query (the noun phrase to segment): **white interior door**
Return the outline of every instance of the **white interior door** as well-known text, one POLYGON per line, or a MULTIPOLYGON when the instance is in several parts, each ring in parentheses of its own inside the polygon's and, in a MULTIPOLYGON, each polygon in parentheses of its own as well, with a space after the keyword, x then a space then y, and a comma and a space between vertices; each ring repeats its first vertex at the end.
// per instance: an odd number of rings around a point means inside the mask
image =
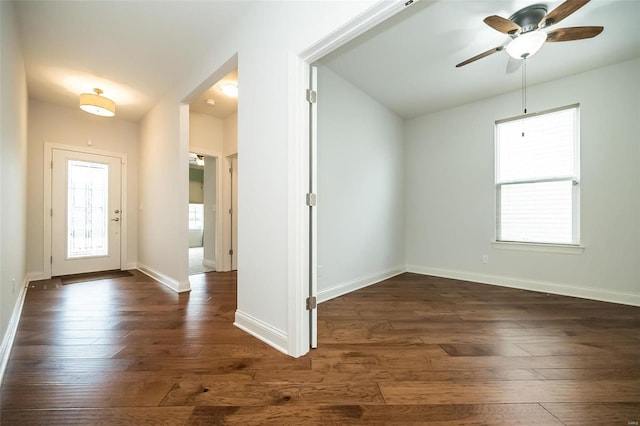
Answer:
POLYGON ((238 182, 238 157, 237 156, 230 158, 231 178, 231 270, 237 270, 238 249, 237 238, 238 223, 237 204, 238 182))
POLYGON ((57 149, 52 149, 52 260, 52 276, 117 269, 121 269, 121 232, 122 220, 121 195, 121 158, 57 149))

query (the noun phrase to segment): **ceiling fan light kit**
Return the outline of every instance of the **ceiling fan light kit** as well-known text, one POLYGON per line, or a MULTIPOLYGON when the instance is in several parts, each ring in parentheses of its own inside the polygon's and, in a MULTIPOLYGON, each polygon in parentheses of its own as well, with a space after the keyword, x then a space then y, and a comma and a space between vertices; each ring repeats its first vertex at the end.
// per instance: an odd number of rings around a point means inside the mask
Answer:
POLYGON ((526 33, 522 34, 511 41, 506 47, 507 52, 513 59, 527 59, 534 55, 542 46, 546 40, 547 36, 546 32, 536 31, 526 33))
POLYGON ((483 20, 487 25, 498 31, 513 38, 507 43, 488 50, 456 65, 456 67, 460 67, 505 49, 509 55, 516 59, 525 59, 532 56, 540 49, 545 42, 555 42, 579 40, 595 37, 603 31, 603 26, 588 26, 561 28, 548 32, 543 29, 556 24, 570 15, 589 2, 589 0, 567 0, 547 14, 547 6, 543 4, 536 4, 523 8, 516 12, 507 19, 496 15, 489 16, 483 20))
POLYGON ((115 114, 115 102, 100 95, 104 92, 98 88, 93 88, 95 94, 89 93, 84 93, 80 95, 79 103, 82 110, 95 115, 106 117, 113 117, 115 114))

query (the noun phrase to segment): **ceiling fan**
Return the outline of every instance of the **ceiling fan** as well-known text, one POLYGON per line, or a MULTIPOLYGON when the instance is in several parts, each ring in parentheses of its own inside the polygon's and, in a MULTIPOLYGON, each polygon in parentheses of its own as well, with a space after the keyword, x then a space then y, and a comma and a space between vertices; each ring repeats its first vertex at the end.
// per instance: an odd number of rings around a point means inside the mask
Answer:
POLYGON ((535 4, 524 8, 516 12, 507 19, 494 15, 485 18, 484 22, 491 27, 500 32, 510 36, 511 40, 504 44, 483 52, 456 65, 456 67, 460 67, 505 49, 509 55, 515 59, 525 59, 536 53, 545 42, 556 42, 577 40, 595 37, 603 31, 603 26, 585 26, 561 28, 546 32, 546 28, 561 21, 589 2, 589 0, 567 0, 547 14, 548 7, 543 4, 535 4))

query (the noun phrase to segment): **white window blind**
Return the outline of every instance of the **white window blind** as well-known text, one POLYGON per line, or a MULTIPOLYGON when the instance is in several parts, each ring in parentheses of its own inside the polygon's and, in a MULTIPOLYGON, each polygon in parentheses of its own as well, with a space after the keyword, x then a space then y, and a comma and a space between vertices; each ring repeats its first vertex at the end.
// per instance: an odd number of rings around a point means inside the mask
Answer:
POLYGON ((496 148, 497 240, 502 241, 565 244, 579 244, 579 140, 578 105, 560 109, 496 122, 496 148))

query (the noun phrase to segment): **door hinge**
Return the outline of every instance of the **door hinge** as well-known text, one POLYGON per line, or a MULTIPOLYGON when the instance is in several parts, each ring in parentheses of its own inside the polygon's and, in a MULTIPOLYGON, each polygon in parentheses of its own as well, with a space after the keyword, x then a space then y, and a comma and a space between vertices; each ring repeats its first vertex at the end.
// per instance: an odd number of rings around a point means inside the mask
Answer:
POLYGON ((309 89, 307 89, 306 92, 306 99, 309 103, 314 104, 317 102, 317 91, 309 89))
POLYGON ((228 213, 231 215, 232 215, 232 209, 229 209, 228 213))
POLYGON ((51 161, 50 166, 51 169, 53 169, 53 161, 51 161))
POLYGON ((313 297, 308 297, 306 300, 306 308, 307 310, 311 310, 316 309, 317 305, 317 300, 315 296, 313 297))
POLYGON ((229 173, 232 174, 233 173, 233 169, 231 168, 229 168, 229 173))
POLYGON ((53 214, 53 209, 50 209, 50 215, 52 218, 53 214))
POLYGON ((232 249, 229 250, 229 255, 233 255, 234 253, 232 249))
POLYGON ((313 207, 317 205, 317 195, 314 193, 307 193, 306 196, 306 205, 310 207, 313 207))
POLYGON ((53 261, 53 257, 51 256, 50 256, 50 263, 51 265, 53 261))

